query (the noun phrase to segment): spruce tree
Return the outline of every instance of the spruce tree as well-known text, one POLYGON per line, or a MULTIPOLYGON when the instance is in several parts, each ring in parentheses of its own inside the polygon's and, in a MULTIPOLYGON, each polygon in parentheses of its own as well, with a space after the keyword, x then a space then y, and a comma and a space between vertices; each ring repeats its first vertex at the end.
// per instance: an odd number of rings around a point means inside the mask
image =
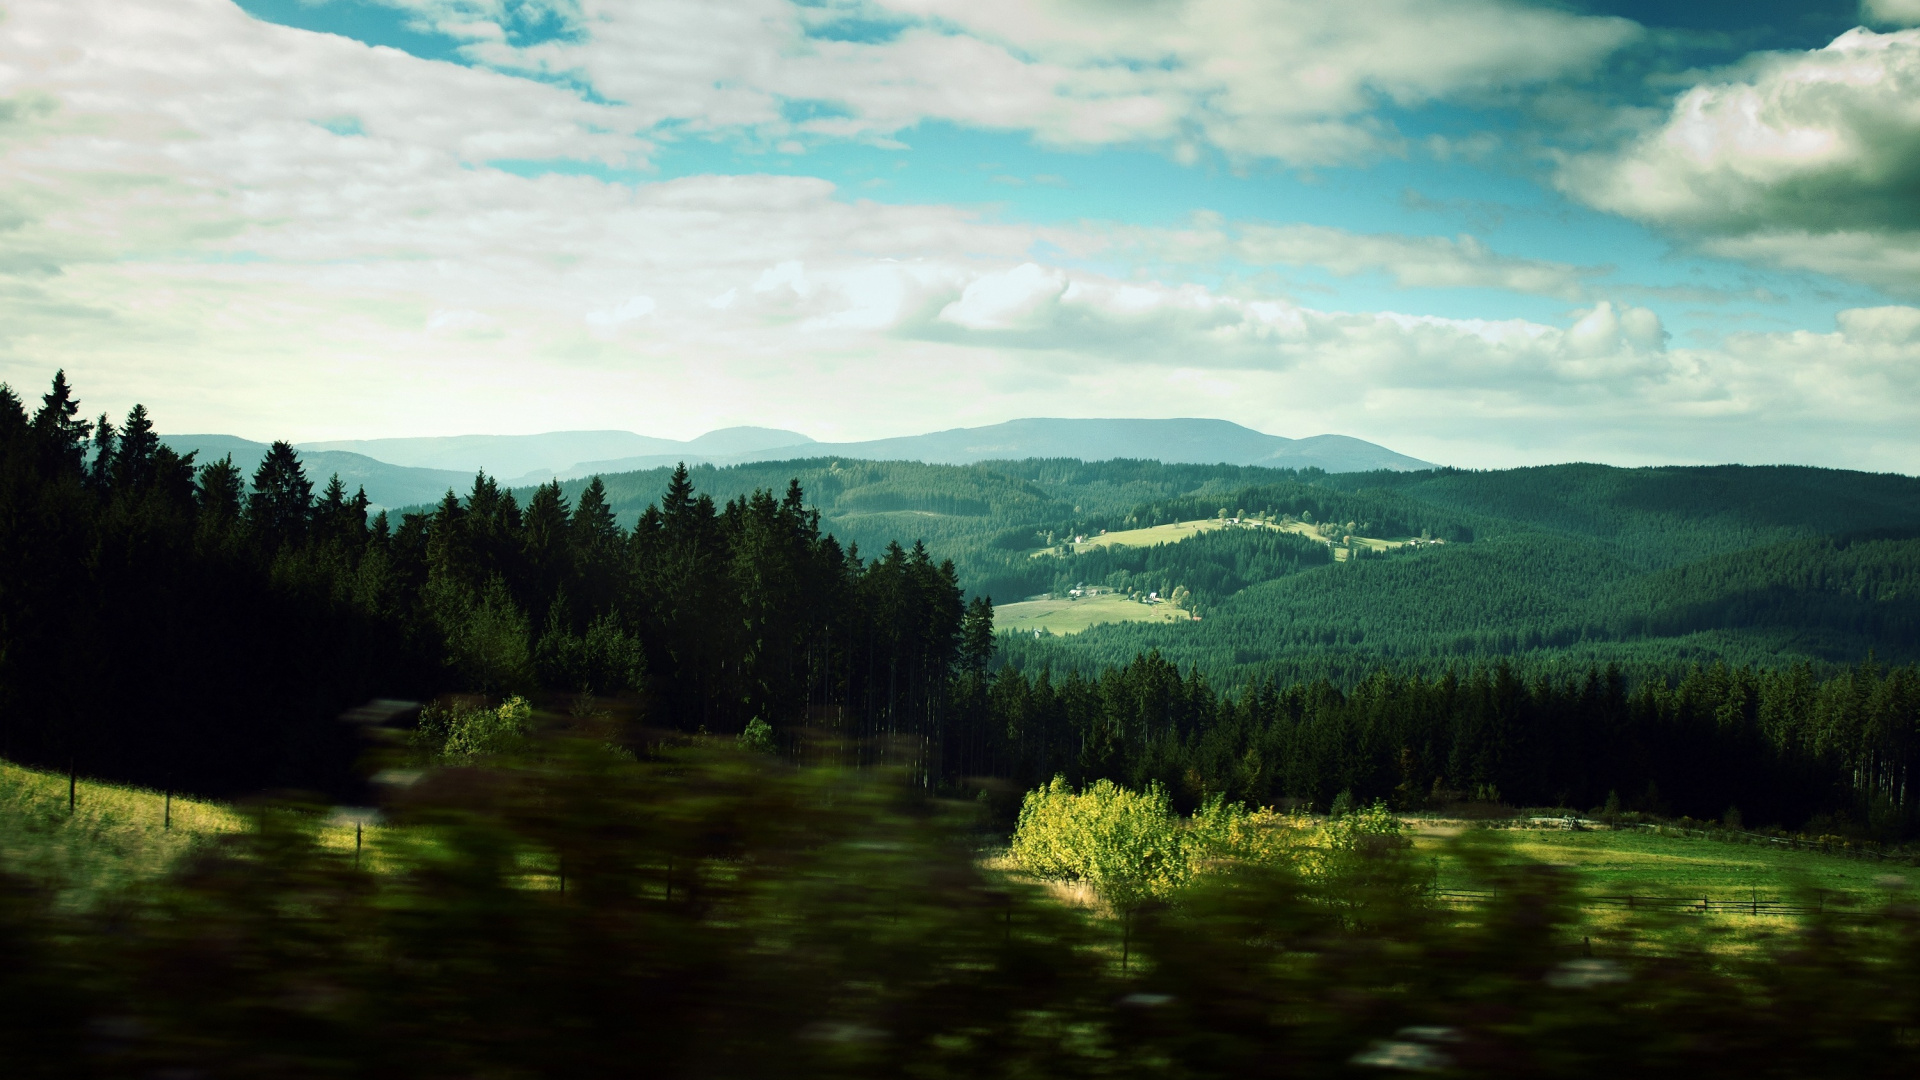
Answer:
POLYGON ((103 492, 110 491, 114 486, 114 466, 119 435, 106 414, 102 413, 95 422, 92 440, 92 448, 88 480, 95 489, 103 492))
POLYGON ((0 382, 0 447, 8 447, 28 430, 28 422, 23 403, 7 383, 0 382))
POLYGON ((275 441, 253 477, 253 489, 248 500, 248 520, 255 533, 264 540, 269 550, 304 539, 311 519, 312 487, 293 448, 286 441, 275 441))
POLYGON ((42 406, 33 419, 33 432, 40 447, 42 468, 50 473, 67 472, 78 473, 83 467, 87 441, 93 430, 93 423, 78 419, 79 403, 65 377, 64 370, 59 370, 54 377, 50 391, 42 399, 42 406))
POLYGON ((241 474, 229 454, 217 461, 204 466, 199 470, 196 496, 203 522, 230 523, 238 518, 241 508, 242 486, 241 474))
POLYGON ((607 502, 605 487, 597 474, 582 492, 573 514, 572 525, 578 548, 585 553, 609 550, 618 541, 618 527, 613 512, 607 502))
POLYGON ((143 404, 135 404, 129 413, 120 436, 118 451, 114 456, 112 470, 116 488, 127 491, 134 491, 146 487, 153 478, 155 456, 160 446, 159 439, 153 432, 153 425, 143 404))

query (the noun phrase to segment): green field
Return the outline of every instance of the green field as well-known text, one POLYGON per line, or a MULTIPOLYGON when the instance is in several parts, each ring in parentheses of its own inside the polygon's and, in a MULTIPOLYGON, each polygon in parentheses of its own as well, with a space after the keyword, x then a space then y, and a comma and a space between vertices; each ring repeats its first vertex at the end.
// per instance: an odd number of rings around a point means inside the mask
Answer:
POLYGON ((996 607, 994 613, 994 630, 1032 633, 1039 631, 1057 635, 1074 634, 1099 624, 1121 622, 1144 621, 1187 623, 1193 621, 1188 611, 1166 603, 1148 604, 1126 599, 1116 594, 1107 593, 1098 596, 1075 599, 1054 599, 1020 602, 996 607))
MULTIPOLYGON (((1762 899, 1789 900, 1808 888, 1874 903, 1896 879, 1907 887, 1920 885, 1920 870, 1909 864, 1691 836, 1654 830, 1615 830, 1501 829, 1488 838, 1524 860, 1570 868, 1584 891, 1592 895, 1699 898, 1734 901, 1757 895, 1762 899)), ((1461 867, 1447 852, 1448 841, 1460 831, 1457 826, 1422 822, 1416 833, 1416 850, 1422 858, 1436 860, 1441 889, 1470 887, 1461 867)))
POLYGON ((1203 533, 1227 527, 1225 521, 1214 519, 1201 519, 1143 528, 1111 532, 1088 537, 1085 542, 1071 545, 1075 553, 1111 546, 1130 547, 1142 547, 1165 543, 1175 543, 1203 533))
MULTIPOLYGON (((73 810, 69 813, 67 777, 0 761, 0 869, 57 893, 64 905, 81 908, 121 887, 155 877, 200 846, 249 827, 246 814, 228 805, 176 795, 169 801, 162 792, 79 779, 73 810)), ((350 819, 329 820, 319 833, 322 846, 346 852, 355 848, 355 829, 350 819)), ((372 846, 375 829, 362 828, 369 860, 377 858, 372 846)))
POLYGON ((83 905, 116 888, 160 873, 199 844, 243 827, 242 817, 223 805, 178 797, 171 799, 171 825, 167 819, 166 799, 163 793, 79 780, 72 814, 68 810, 67 778, 0 762, 0 863, 8 871, 59 893, 65 903, 83 905))
MULTIPOLYGON (((1159 544, 1176 543, 1204 533, 1226 529, 1268 530, 1293 533, 1324 543, 1329 541, 1312 525, 1297 521, 1269 522, 1246 520, 1235 522, 1214 518, 1192 520, 1090 536, 1083 542, 1067 545, 1071 552, 1077 554, 1105 547, 1148 547, 1159 544)), ((1377 551, 1386 551, 1405 546, 1408 541, 1353 536, 1353 544, 1377 551)), ((1335 560, 1343 560, 1348 556, 1345 547, 1334 545, 1335 560)), ((1055 554, 1057 549, 1048 548, 1033 554, 1036 558, 1055 554)))

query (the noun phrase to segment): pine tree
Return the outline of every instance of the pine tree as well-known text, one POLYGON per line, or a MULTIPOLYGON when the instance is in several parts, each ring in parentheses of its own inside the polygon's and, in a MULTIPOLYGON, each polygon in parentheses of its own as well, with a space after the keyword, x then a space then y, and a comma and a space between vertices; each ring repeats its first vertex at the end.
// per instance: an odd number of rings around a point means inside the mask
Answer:
POLYGON ((197 484, 197 500, 203 522, 227 524, 237 519, 241 510, 242 484, 241 474, 228 454, 220 460, 200 467, 197 484))
POLYGON ((578 550, 584 552, 604 552, 614 547, 618 540, 618 527, 613 513, 607 502, 605 487, 597 474, 582 492, 572 517, 572 529, 578 550))
POLYGON ((153 433, 153 425, 143 404, 135 404, 129 413, 120 436, 118 451, 113 456, 112 472, 116 488, 130 492, 144 489, 153 479, 155 456, 160 446, 159 438, 153 433))
POLYGON ((24 435, 29 426, 23 403, 7 383, 0 382, 0 447, 9 447, 15 439, 24 435))
POLYGON ((288 442, 275 441, 255 473, 247 507, 249 524, 264 539, 269 550, 304 540, 311 519, 312 487, 295 452, 288 442))
POLYGON ((118 434, 107 415, 103 412, 95 422, 92 440, 91 461, 89 465, 89 482, 98 491, 106 492, 112 489, 118 434))
POLYGON ((33 432, 40 447, 42 468, 51 473, 67 472, 79 473, 83 466, 88 438, 94 429, 92 423, 78 419, 79 403, 65 377, 64 370, 59 370, 54 377, 50 391, 42 398, 42 406, 33 419, 33 432))

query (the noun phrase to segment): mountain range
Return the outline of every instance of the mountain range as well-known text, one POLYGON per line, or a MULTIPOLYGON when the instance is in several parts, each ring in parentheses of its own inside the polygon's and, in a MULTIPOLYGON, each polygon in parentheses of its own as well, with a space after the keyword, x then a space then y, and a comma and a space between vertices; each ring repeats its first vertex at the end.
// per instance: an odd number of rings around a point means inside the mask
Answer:
MULTIPOLYGON (((1431 464, 1363 440, 1332 434, 1291 440, 1218 419, 1083 419, 1027 418, 976 428, 957 428, 914 436, 824 444, 797 432, 763 427, 730 427, 681 442, 618 430, 568 431, 528 435, 474 435, 326 441, 296 444, 309 474, 317 480, 336 473, 349 488, 364 487, 374 504, 389 507, 435 502, 449 488, 464 491, 479 470, 515 486, 654 468, 681 462, 722 466, 753 462, 825 458, 917 461, 933 464, 969 464, 982 461, 1047 458, 1155 460, 1172 464, 1223 464, 1320 469, 1330 473, 1431 468, 1431 464)), ((251 474, 268 445, 228 435, 164 435, 164 441, 177 452, 198 451, 202 463, 230 453, 236 465, 251 474)))

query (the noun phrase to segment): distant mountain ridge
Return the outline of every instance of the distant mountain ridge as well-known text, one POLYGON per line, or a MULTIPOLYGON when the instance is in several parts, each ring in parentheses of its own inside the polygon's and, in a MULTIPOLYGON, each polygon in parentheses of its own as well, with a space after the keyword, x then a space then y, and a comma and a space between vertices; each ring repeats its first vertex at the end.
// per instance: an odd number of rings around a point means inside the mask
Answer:
POLYGON ((1177 464, 1227 464, 1290 468, 1316 467, 1328 472, 1411 471, 1436 467, 1430 463, 1360 439, 1330 434, 1297 439, 1274 436, 1224 420, 1191 418, 1161 419, 1090 419, 1024 418, 984 427, 951 429, 914 436, 841 443, 814 442, 692 457, 655 453, 581 462, 555 475, 562 479, 659 467, 681 461, 719 465, 828 456, 870 460, 906 460, 937 464, 970 464, 982 461, 1036 458, 1074 458, 1082 460, 1138 459, 1177 464))
MULTIPOLYGON (((1219 419, 1088 419, 1026 418, 988 426, 858 442, 820 443, 792 430, 745 426, 720 429, 683 442, 615 430, 568 431, 526 435, 478 435, 323 441, 295 444, 317 486, 336 472, 350 489, 363 485, 373 503, 387 507, 436 502, 449 487, 464 492, 479 470, 515 486, 657 468, 682 462, 717 466, 823 457, 953 464, 1034 458, 1135 459, 1177 464, 1218 464, 1321 469, 1330 473, 1434 468, 1432 464, 1359 439, 1330 434, 1290 440, 1219 419)), ((223 434, 165 435, 166 443, 178 452, 198 451, 203 463, 231 453, 237 466, 250 474, 265 454, 268 445, 223 434)))
POLYGON ((565 431, 526 435, 477 435, 322 441, 297 444, 299 451, 347 451, 401 467, 455 470, 470 475, 480 470, 515 483, 538 483, 556 476, 570 477, 578 464, 611 459, 658 458, 704 462, 774 447, 809 446, 813 440, 797 432, 759 427, 732 427, 709 432, 691 441, 680 441, 615 430, 565 431))
MULTIPOLYGON (((464 491, 471 487, 473 472, 403 467, 354 452, 302 449, 298 453, 317 493, 332 475, 338 474, 349 493, 364 487, 373 505, 388 508, 436 502, 449 488, 464 491)), ((161 435, 161 441, 177 453, 197 452, 197 464, 208 464, 230 455, 242 474, 250 477, 266 454, 270 445, 223 434, 161 435)))

